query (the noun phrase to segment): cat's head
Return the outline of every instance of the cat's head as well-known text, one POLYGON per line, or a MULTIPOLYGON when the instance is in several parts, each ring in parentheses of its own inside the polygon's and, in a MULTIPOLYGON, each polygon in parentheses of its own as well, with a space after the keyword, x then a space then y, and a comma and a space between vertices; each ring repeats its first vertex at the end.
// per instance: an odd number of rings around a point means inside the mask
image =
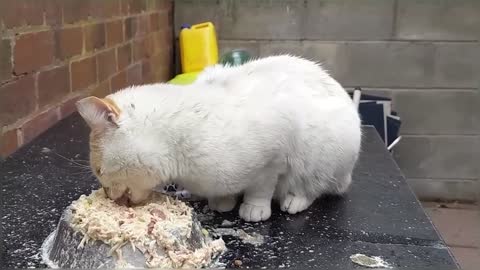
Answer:
POLYGON ((109 197, 114 200, 118 200, 127 196, 134 203, 139 203, 147 199, 152 190, 155 186, 155 182, 152 178, 152 174, 139 157, 141 153, 138 146, 139 141, 132 129, 131 124, 126 113, 118 106, 114 100, 108 97, 102 99, 95 97, 87 97, 77 102, 76 104, 78 111, 91 129, 90 136, 90 165, 93 172, 99 180, 109 197))

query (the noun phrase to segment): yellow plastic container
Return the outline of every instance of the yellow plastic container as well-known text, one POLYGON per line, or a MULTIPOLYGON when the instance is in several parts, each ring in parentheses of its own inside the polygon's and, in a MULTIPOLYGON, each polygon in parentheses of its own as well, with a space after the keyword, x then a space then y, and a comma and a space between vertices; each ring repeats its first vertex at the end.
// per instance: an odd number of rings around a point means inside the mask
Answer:
POLYGON ((218 64, 218 48, 216 34, 214 25, 210 22, 206 22, 183 28, 180 32, 179 38, 182 73, 187 73, 200 71, 210 65, 218 64))

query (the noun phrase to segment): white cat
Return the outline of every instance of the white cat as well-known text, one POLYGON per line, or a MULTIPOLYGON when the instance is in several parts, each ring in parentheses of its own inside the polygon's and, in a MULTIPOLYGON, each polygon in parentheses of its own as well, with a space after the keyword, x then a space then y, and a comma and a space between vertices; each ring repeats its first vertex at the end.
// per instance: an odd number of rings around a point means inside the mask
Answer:
POLYGON ((272 197, 278 200, 282 210, 292 214, 305 210, 316 198, 325 193, 344 193, 351 182, 351 174, 360 151, 361 137, 360 119, 352 100, 341 86, 315 63, 292 56, 274 56, 249 62, 241 66, 233 67, 214 66, 205 70, 193 84, 185 86, 162 84, 135 86, 110 95, 103 99, 91 97, 80 100, 77 104, 78 110, 91 128, 91 167, 111 199, 117 199, 127 194, 132 202, 138 203, 146 199, 154 187, 174 180, 193 194, 208 198, 209 205, 214 211, 229 211, 233 209, 239 196, 244 195, 239 214, 244 220, 256 222, 269 219, 271 212, 272 197))

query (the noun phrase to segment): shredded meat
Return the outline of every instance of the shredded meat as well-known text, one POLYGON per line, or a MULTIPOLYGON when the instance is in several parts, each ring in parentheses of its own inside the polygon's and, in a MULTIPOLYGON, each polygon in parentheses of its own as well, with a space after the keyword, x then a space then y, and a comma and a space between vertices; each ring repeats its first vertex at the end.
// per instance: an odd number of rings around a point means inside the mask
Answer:
MULTIPOLYGON (((98 190, 87 196, 83 195, 71 205, 72 214, 71 225, 74 230, 82 233, 84 237, 80 245, 88 244, 92 240, 98 240, 112 246, 111 253, 116 252, 119 258, 121 253, 119 248, 128 243, 135 249, 139 250, 145 255, 147 267, 168 267, 172 268, 185 267, 192 267, 196 268, 207 266, 215 256, 222 252, 226 248, 222 239, 208 241, 203 248, 193 250, 183 241, 191 235, 193 221, 192 216, 192 208, 181 201, 162 195, 156 194, 146 204, 132 208, 124 205, 119 205, 108 198, 102 190, 98 190)), ((118 265, 126 265, 122 260, 118 265)))

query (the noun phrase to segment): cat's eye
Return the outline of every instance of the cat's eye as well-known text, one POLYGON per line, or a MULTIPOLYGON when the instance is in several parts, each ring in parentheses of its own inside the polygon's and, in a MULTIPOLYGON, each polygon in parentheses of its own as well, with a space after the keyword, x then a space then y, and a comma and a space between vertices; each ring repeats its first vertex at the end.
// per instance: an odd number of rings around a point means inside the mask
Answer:
POLYGON ((101 168, 97 168, 96 171, 97 174, 100 175, 102 174, 102 172, 101 168))
POLYGON ((117 128, 118 126, 118 124, 116 122, 116 118, 115 114, 111 113, 108 113, 107 116, 107 121, 112 124, 116 126, 117 128))
POLYGON ((110 112, 107 116, 107 120, 112 123, 114 123, 114 115, 111 113, 110 112))

